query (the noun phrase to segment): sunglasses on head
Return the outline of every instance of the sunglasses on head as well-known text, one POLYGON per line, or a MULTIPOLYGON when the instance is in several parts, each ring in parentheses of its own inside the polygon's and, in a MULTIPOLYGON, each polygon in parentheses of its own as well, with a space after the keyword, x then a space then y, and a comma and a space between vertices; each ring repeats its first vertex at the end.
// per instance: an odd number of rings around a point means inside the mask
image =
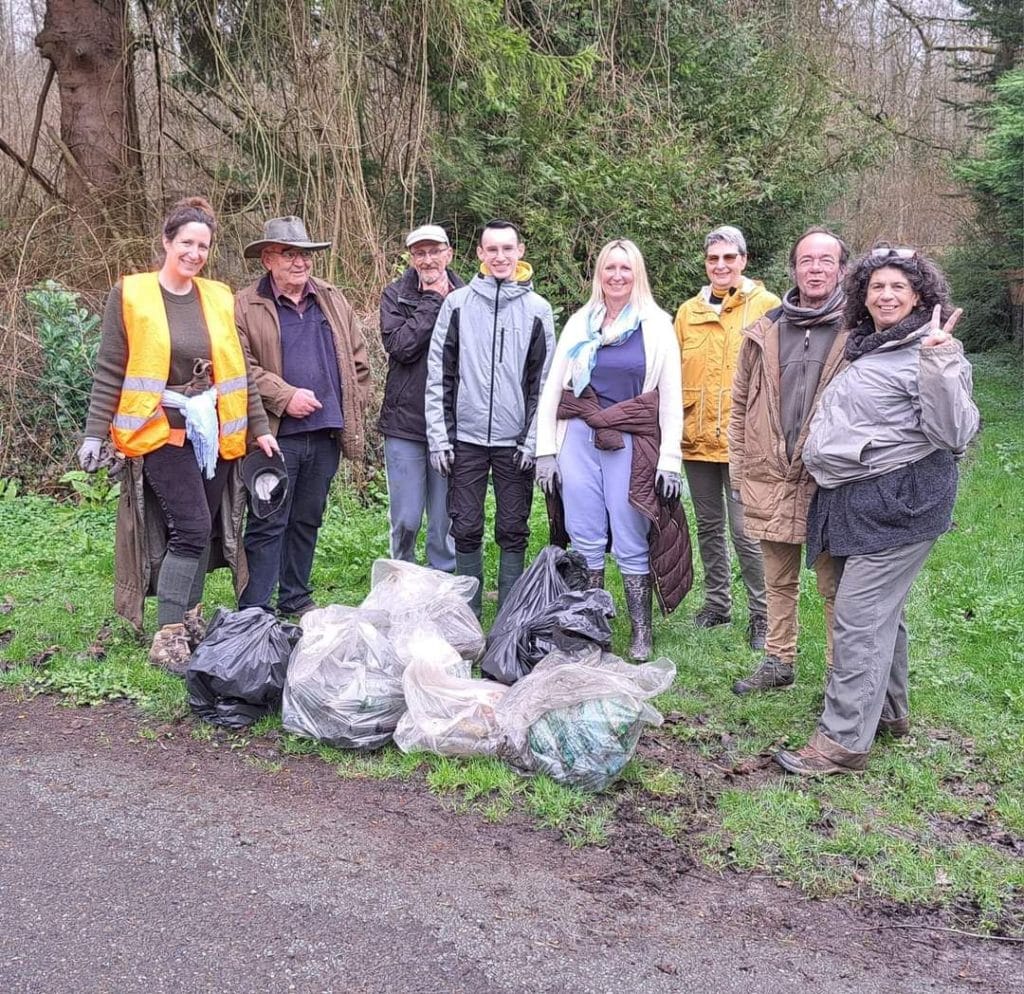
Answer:
POLYGON ((871 250, 869 254, 870 258, 875 259, 884 259, 893 256, 903 260, 914 259, 917 255, 917 250, 909 247, 899 247, 881 246, 871 250))

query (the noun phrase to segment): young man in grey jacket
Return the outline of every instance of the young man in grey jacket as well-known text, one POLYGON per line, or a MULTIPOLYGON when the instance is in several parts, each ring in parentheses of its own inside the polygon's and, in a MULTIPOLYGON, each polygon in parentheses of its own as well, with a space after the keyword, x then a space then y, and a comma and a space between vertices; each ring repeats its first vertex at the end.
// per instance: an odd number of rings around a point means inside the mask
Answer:
POLYGON ((515 224, 495 219, 482 228, 477 248, 481 269, 468 286, 449 292, 437 317, 428 354, 425 414, 432 467, 449 478, 449 502, 456 553, 456 573, 477 577, 480 582, 472 607, 479 618, 483 583, 482 548, 487 477, 493 478, 496 504, 495 539, 501 551, 498 579, 499 606, 523 570, 532 502, 537 402, 550 365, 555 343, 552 309, 546 300, 532 290, 532 268, 522 260, 526 249, 515 224))

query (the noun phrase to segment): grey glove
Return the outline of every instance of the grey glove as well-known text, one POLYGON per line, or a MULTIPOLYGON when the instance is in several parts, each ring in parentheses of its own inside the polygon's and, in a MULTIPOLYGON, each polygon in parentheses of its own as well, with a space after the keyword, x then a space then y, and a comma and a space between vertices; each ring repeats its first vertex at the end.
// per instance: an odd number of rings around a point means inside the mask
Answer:
POLYGON ((81 469, 89 473, 94 473, 102 466, 101 452, 102 446, 102 440, 98 438, 86 437, 78 451, 77 456, 81 469))
POLYGON ((431 465, 435 471, 444 477, 449 477, 455 460, 454 451, 450 449, 446 450, 431 451, 429 455, 431 465))
POLYGON ((679 474, 674 472, 658 470, 656 476, 656 490, 667 500, 677 499, 680 494, 681 483, 679 474))
POLYGON ((537 457, 535 478, 537 484, 545 494, 550 494, 561 485, 557 459, 554 455, 546 455, 537 457))
POLYGON ((533 454, 526 447, 519 446, 513 458, 518 468, 521 472, 528 472, 533 468, 535 460, 533 454))

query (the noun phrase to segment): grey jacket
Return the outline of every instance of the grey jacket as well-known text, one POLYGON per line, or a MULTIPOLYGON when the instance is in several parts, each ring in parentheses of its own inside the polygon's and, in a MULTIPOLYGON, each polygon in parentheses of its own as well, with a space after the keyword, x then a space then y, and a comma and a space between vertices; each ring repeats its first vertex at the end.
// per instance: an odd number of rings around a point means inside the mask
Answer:
POLYGON ((428 446, 432 452, 452 449, 456 440, 489 447, 520 446, 532 454, 535 442, 537 403, 551 363, 555 342, 552 309, 546 300, 532 290, 530 266, 520 263, 515 280, 497 281, 492 276, 476 275, 468 286, 449 292, 436 319, 428 354, 425 410, 428 446))
POLYGON ((972 399, 972 371, 959 340, 923 349, 919 342, 926 329, 920 328, 900 340, 887 343, 857 359, 837 375, 823 393, 803 451, 803 462, 819 486, 827 488, 878 477, 915 463, 941 449, 960 454, 977 431, 981 417, 972 399))

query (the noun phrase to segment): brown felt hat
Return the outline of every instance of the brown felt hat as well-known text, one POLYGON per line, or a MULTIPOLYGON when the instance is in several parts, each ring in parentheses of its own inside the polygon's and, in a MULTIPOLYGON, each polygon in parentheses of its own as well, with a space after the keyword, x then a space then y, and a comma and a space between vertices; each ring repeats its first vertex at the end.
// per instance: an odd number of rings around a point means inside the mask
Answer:
POLYGON ((281 244, 309 251, 321 251, 331 247, 331 242, 317 242, 311 241, 303 221, 296 215, 269 219, 264 225, 263 237, 248 244, 243 251, 244 258, 257 258, 265 247, 275 244, 281 244))

